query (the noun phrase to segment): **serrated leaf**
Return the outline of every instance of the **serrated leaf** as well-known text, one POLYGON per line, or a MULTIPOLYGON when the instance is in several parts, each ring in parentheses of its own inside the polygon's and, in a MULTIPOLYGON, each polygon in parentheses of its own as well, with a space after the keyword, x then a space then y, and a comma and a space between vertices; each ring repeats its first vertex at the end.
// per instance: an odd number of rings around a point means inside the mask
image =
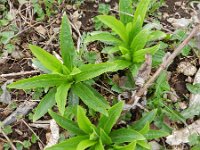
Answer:
POLYGON ((61 53, 63 60, 64 65, 68 67, 67 68, 71 71, 73 68, 73 63, 75 54, 75 50, 74 45, 71 34, 71 30, 68 18, 67 18, 66 14, 64 14, 62 20, 61 26, 59 39, 60 41, 60 45, 61 53))
POLYGON ((33 122, 34 122, 39 119, 43 116, 48 112, 48 109, 51 109, 55 103, 55 96, 56 88, 52 88, 54 89, 50 89, 48 93, 43 97, 37 107, 35 108, 33 116, 33 122))
POLYGON ((157 111, 157 109, 156 109, 154 110, 153 110, 145 114, 142 118, 131 125, 131 129, 132 128, 138 131, 141 130, 148 122, 150 124, 154 119, 156 115, 157 111))
POLYGON ((31 50, 34 55, 41 63, 45 68, 53 72, 60 73, 62 73, 63 67, 62 63, 54 56, 49 53, 43 49, 37 46, 33 45, 29 45, 30 50, 31 50))
POLYGON ((158 139, 162 137, 165 137, 169 135, 170 134, 166 132, 161 130, 149 130, 148 133, 143 134, 147 140, 151 140, 155 139, 153 140, 158 139))
POLYGON ((89 134, 93 132, 93 126, 94 126, 90 121, 86 115, 86 113, 84 109, 80 106, 78 106, 77 109, 77 121, 79 128, 85 132, 85 133, 89 134))
POLYGON ((77 137, 73 137, 62 142, 58 144, 54 145, 51 147, 44 149, 47 150, 62 150, 62 149, 67 147, 67 150, 76 150, 79 143, 84 140, 88 139, 88 136, 75 136, 77 137))
POLYGON ((132 142, 136 140, 145 140, 145 137, 143 135, 136 131, 132 129, 128 129, 123 128, 116 130, 115 130, 111 132, 110 136, 113 142, 116 143, 132 142))
POLYGON ((200 83, 195 83, 194 85, 187 83, 186 86, 189 91, 193 94, 200 94, 200 83))
POLYGON ((126 23, 132 22, 133 18, 131 15, 133 14, 132 2, 133 4, 132 0, 120 0, 119 3, 119 11, 120 19, 123 23, 124 24, 128 24, 126 23))
POLYGON ((84 135, 85 133, 80 129, 79 128, 77 124, 77 123, 74 122, 70 120, 59 115, 51 110, 48 111, 48 112, 52 118, 56 121, 57 124, 66 130, 69 131, 74 134, 79 135, 84 135))
POLYGON ((148 9, 149 4, 151 0, 140 0, 139 4, 138 5, 134 14, 134 18, 133 22, 136 22, 139 16, 141 19, 140 27, 141 25, 142 27, 144 20, 144 19, 146 15, 146 13, 148 9))
POLYGON ((71 83, 66 83, 59 85, 57 88, 57 89, 55 97, 56 101, 59 111, 63 117, 65 110, 65 109, 67 98, 68 92, 71 86, 71 83))
POLYGON ((72 87, 73 92, 82 99, 83 102, 89 107, 96 111, 101 113, 105 115, 108 115, 108 113, 106 109, 110 108, 109 107, 108 103, 107 102, 102 95, 97 92, 96 90, 84 83, 76 83, 78 84, 74 84, 72 87))
POLYGON ((121 41, 111 34, 112 33, 106 32, 96 32, 94 33, 95 32, 91 33, 91 35, 87 37, 86 38, 84 41, 86 43, 87 43, 95 41, 109 42, 108 43, 120 44, 122 41, 121 41))
POLYGON ((96 64, 88 64, 84 65, 79 68, 81 71, 80 73, 75 75, 74 77, 76 82, 78 82, 88 80, 98 76, 106 72, 113 72, 124 69, 125 68, 129 66, 130 64, 130 62, 123 60, 115 60, 117 61, 109 62, 102 63, 96 64))
POLYGON ((44 74, 42 75, 36 76, 31 78, 25 79, 20 80, 13 83, 9 85, 8 84, 8 88, 25 89, 26 89, 43 88, 44 86, 44 88, 56 86, 66 82, 67 84, 67 80, 68 80, 66 76, 62 76, 57 74, 44 74))
POLYGON ((96 144, 98 142, 90 140, 86 139, 88 140, 84 140, 79 143, 76 149, 77 150, 84 150, 96 144))
POLYGON ((118 102, 118 103, 111 107, 108 111, 108 116, 102 115, 100 119, 99 118, 99 122, 98 127, 103 129, 107 134, 109 134, 112 128, 119 118, 123 108, 123 102, 118 102))
POLYGON ((131 51, 135 52, 139 50, 144 48, 148 40, 148 37, 150 32, 148 30, 144 29, 142 30, 136 35, 131 44, 131 51))
POLYGON ((126 33, 126 29, 123 23, 115 18, 116 17, 105 15, 101 15, 97 16, 98 19, 110 28, 116 33, 120 36, 123 41, 126 42, 128 41, 128 35, 126 33))
POLYGON ((155 52, 156 54, 156 51, 158 51, 160 47, 160 45, 154 45, 156 46, 152 46, 152 47, 139 50, 133 53, 133 62, 140 63, 138 62, 143 62, 145 59, 145 55, 147 54, 151 54, 152 56, 155 52))

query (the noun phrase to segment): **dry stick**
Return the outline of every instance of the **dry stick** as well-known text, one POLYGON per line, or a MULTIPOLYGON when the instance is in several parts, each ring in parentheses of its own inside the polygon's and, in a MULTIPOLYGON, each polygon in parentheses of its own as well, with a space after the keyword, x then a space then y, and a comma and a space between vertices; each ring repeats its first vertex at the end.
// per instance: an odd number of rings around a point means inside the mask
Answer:
POLYGON ((0 77, 5 78, 5 77, 9 77, 18 76, 31 74, 38 73, 41 71, 35 70, 32 71, 24 71, 13 73, 5 74, 1 74, 0 77))
POLYGON ((145 84, 142 88, 140 88, 138 92, 132 97, 128 103, 128 104, 132 104, 134 103, 136 105, 141 97, 147 90, 157 78, 163 70, 167 68, 169 65, 174 59, 181 51, 189 42, 197 33, 200 29, 200 24, 193 28, 193 29, 186 39, 177 47, 174 51, 166 60, 167 61, 164 61, 153 75, 145 84))

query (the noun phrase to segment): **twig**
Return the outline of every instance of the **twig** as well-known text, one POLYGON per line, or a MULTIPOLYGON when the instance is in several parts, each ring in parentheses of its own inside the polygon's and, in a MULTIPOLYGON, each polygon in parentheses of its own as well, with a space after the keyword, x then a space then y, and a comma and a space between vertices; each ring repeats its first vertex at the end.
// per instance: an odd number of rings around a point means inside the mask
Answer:
POLYGON ((142 88, 141 87, 137 93, 133 96, 132 97, 128 103, 129 104, 137 104, 141 97, 147 90, 157 78, 163 70, 167 68, 175 58, 181 51, 189 42, 197 33, 200 29, 200 25, 197 25, 197 26, 193 28, 193 29, 186 39, 177 47, 174 51, 160 66, 150 79, 146 82, 142 88))
POLYGON ((17 150, 17 149, 9 138, 4 131, 0 128, 0 131, 6 139, 11 146, 13 150, 17 150))
POLYGON ((43 146, 44 146, 44 144, 38 136, 33 130, 24 120, 25 119, 21 119, 21 120, 29 129, 32 133, 36 136, 43 146))
POLYGON ((35 70, 31 71, 23 71, 15 73, 3 74, 0 75, 1 78, 10 77, 17 76, 31 74, 38 73, 41 71, 35 70))

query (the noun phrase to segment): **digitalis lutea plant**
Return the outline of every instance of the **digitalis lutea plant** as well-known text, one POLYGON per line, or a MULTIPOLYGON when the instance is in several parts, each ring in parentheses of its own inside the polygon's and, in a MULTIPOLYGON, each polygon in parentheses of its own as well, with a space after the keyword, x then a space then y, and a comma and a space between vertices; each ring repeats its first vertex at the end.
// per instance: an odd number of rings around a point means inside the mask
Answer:
POLYGON ((167 35, 164 32, 156 30, 152 30, 151 27, 143 27, 144 21, 149 4, 151 0, 141 0, 138 5, 133 17, 129 15, 133 14, 132 4, 132 0, 120 0, 119 7, 120 17, 120 21, 114 17, 110 15, 100 15, 96 17, 107 26, 112 29, 112 33, 104 31, 100 31, 92 32, 91 35, 86 38, 85 43, 87 43, 99 40, 107 44, 108 54, 114 54, 112 53, 118 54, 119 57, 114 56, 114 59, 118 59, 118 58, 126 60, 130 62, 130 66, 129 67, 133 75, 135 75, 140 65, 144 62, 146 53, 151 55, 155 54, 155 52, 159 50, 160 46, 159 44, 148 47, 145 46, 152 45, 152 41, 155 41, 163 38, 167 35))
POLYGON ((75 66, 76 53, 73 41, 71 35, 71 29, 66 15, 64 15, 62 21, 59 38, 60 44, 61 54, 63 63, 54 56, 49 53, 45 50, 37 46, 33 45, 29 45, 30 50, 33 54, 39 61, 49 72, 48 74, 44 74, 26 79, 20 80, 8 85, 9 88, 22 89, 49 88, 48 92, 40 102, 36 109, 33 118, 34 122, 41 117, 52 107, 56 104, 58 108, 61 115, 64 115, 67 102, 68 91, 70 90, 74 93, 90 108, 94 110, 103 114, 107 115, 107 109, 110 107, 106 100, 93 88, 84 81, 86 81, 102 74, 102 73, 115 71, 126 68, 129 64, 129 62, 123 60, 119 60, 115 61, 96 64, 85 64, 81 66, 75 66))

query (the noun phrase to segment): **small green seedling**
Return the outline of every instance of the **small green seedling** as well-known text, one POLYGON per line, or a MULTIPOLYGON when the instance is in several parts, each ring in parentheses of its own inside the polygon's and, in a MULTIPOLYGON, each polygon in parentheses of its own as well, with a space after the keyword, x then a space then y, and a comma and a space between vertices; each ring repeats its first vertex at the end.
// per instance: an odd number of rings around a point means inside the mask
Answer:
POLYGON ((106 115, 108 110, 109 106, 106 100, 93 88, 84 82, 88 80, 98 76, 106 72, 115 71, 126 68, 129 64, 129 62, 123 60, 119 60, 115 61, 96 64, 87 64, 80 66, 75 66, 75 61, 76 53, 71 35, 71 31, 70 27, 69 22, 66 15, 64 15, 62 21, 60 32, 60 46, 63 63, 54 56, 49 53, 43 49, 37 46, 33 45, 29 45, 30 49, 34 55, 40 62, 48 71, 48 74, 44 74, 27 79, 24 79, 13 83, 8 86, 9 88, 24 89, 29 89, 44 88, 46 89, 51 88, 41 101, 35 110, 33 117, 34 121, 38 119, 44 115, 56 102, 61 115, 64 115, 65 109, 67 103, 66 101, 69 89, 70 90, 82 99, 83 102, 90 108, 98 112, 100 112, 106 115))
POLYGON ((112 29, 113 33, 108 32, 104 31, 100 31, 91 33, 91 36, 87 37, 85 41, 87 43, 92 42, 98 40, 110 45, 107 53, 110 54, 117 53, 120 57, 122 59, 126 60, 130 62, 130 66, 129 67, 133 75, 135 75, 140 65, 144 62, 146 54, 153 54, 160 49, 160 45, 152 44, 152 41, 159 40, 165 37, 167 35, 160 31, 156 31, 152 30, 152 27, 144 26, 143 28, 143 24, 150 1, 151 0, 142 0, 140 1, 136 10, 134 14, 134 18, 131 16, 133 12, 132 7, 132 0, 120 0, 119 7, 120 16, 120 20, 119 20, 112 16, 108 15, 100 15, 96 17, 107 26, 112 29), (149 47, 145 47, 148 45, 149 47))

